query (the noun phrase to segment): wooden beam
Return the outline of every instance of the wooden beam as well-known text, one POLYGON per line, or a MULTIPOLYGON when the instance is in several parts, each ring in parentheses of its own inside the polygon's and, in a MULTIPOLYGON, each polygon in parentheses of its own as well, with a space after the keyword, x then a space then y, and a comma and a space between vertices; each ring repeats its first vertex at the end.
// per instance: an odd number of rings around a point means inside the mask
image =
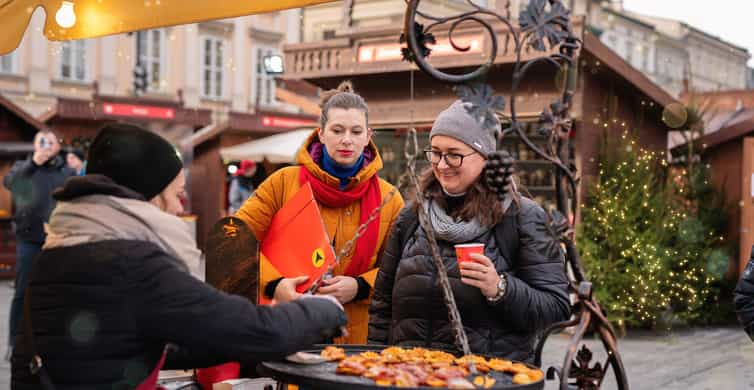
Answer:
POLYGON ((320 108, 318 104, 314 101, 304 96, 285 89, 277 88, 275 94, 277 100, 296 106, 302 109, 306 114, 316 116, 320 116, 320 108))

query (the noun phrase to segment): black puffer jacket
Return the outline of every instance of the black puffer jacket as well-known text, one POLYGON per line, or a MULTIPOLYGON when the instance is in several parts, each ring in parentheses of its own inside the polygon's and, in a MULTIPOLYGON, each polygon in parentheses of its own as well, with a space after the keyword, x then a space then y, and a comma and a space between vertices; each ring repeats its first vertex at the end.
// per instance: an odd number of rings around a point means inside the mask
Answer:
MULTIPOLYGON (((299 300, 273 307, 257 307, 244 298, 225 294, 200 281, 178 267, 175 260, 153 243, 133 240, 111 240, 45 249, 36 260, 28 288, 32 325, 36 348, 57 389, 131 389, 143 380, 156 364, 167 342, 182 346, 178 359, 170 359, 168 368, 204 367, 226 361, 255 361, 280 358, 297 350, 309 347, 346 323, 345 313, 333 303, 318 299, 299 300)), ((22 333, 17 339, 12 359, 12 390, 41 389, 38 378, 29 373, 29 349, 22 333)), ((133 191, 119 191, 117 186, 92 182, 92 193, 129 196, 133 191)))
POLYGON ((750 337, 754 342, 754 248, 753 246, 749 261, 736 288, 734 296, 734 301, 737 315, 740 322, 745 328, 745 330, 750 337))
MULTIPOLYGON (((521 198, 518 220, 519 249, 516 260, 508 261, 501 256, 492 230, 473 242, 486 242, 485 253, 495 264, 498 272, 507 274, 507 287, 505 295, 497 304, 489 304, 478 288, 461 283, 454 248, 451 243, 440 241, 440 249, 467 334, 472 352, 499 356, 511 359, 527 361, 533 357, 533 345, 536 333, 547 325, 569 318, 570 310, 563 256, 558 244, 547 231, 545 211, 530 199, 521 198)), ((410 220, 417 218, 415 209, 409 205, 403 210, 394 227, 382 258, 370 309, 369 343, 455 349, 454 337, 443 301, 425 232, 419 227, 401 248, 404 226, 412 226, 410 220)), ((518 212, 519 208, 512 208, 508 212, 518 212)))

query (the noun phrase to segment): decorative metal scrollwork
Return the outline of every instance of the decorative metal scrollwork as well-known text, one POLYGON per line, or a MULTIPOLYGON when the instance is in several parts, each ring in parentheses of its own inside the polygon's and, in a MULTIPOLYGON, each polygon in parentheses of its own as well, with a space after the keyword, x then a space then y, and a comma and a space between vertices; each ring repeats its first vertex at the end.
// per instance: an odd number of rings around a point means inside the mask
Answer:
MULTIPOLYGON (((464 101, 470 103, 469 114, 488 125, 503 117, 506 100, 501 96, 495 96, 491 87, 485 81, 495 61, 498 51, 498 36, 492 23, 500 22, 504 27, 505 48, 512 38, 515 58, 510 95, 507 100, 510 112, 507 119, 510 125, 497 134, 499 147, 504 137, 514 134, 535 153, 555 166, 556 180, 557 212, 548 212, 550 223, 548 228, 555 239, 559 241, 566 254, 566 267, 570 267, 573 275, 569 288, 577 297, 572 309, 574 315, 571 319, 551 326, 543 331, 536 349, 535 364, 541 365, 542 350, 549 335, 567 327, 575 327, 562 368, 552 368, 548 371, 559 376, 561 390, 572 388, 587 390, 599 388, 609 368, 613 370, 619 390, 628 390, 626 373, 617 348, 615 332, 592 294, 591 284, 586 280, 579 253, 573 241, 576 208, 579 202, 577 188, 579 181, 575 166, 568 152, 571 145, 572 121, 570 115, 577 77, 577 60, 582 41, 574 35, 570 22, 570 12, 560 0, 531 0, 519 15, 517 27, 512 24, 508 7, 500 14, 467 0, 470 10, 456 15, 438 17, 419 11, 420 0, 407 0, 403 34, 400 40, 408 45, 404 50, 404 59, 413 62, 424 72, 439 81, 455 85, 456 94, 464 101), (434 28, 449 24, 448 35, 450 44, 460 52, 468 51, 469 47, 459 46, 453 36, 458 26, 465 22, 475 23, 486 31, 489 37, 489 52, 481 65, 467 73, 450 74, 433 67, 426 58, 431 55, 430 44, 435 42, 434 28), (548 140, 543 149, 529 138, 517 116, 516 99, 520 84, 530 69, 537 63, 551 64, 562 80, 560 97, 542 110, 538 122, 539 134, 548 140), (590 330, 599 336, 607 353, 607 361, 590 367, 592 354, 583 343, 583 337, 590 330), (522 54, 525 50, 543 52, 556 50, 551 54, 522 62, 522 54), (426 27, 416 21, 417 15, 426 21, 426 27)), ((506 152, 499 150, 489 156, 485 180, 499 195, 510 190, 513 159, 506 152)))

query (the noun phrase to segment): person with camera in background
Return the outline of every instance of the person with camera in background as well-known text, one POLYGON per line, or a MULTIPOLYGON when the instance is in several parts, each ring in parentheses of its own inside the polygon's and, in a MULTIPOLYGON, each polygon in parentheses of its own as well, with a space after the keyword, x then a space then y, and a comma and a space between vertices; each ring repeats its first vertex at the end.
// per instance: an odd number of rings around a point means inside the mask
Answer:
POLYGON ((13 342, 21 317, 27 277, 35 257, 40 252, 46 236, 43 226, 48 220, 55 203, 51 195, 53 190, 62 186, 66 178, 75 174, 60 155, 60 144, 55 134, 47 130, 36 133, 33 141, 34 149, 33 154, 26 159, 16 162, 4 178, 4 186, 10 190, 15 207, 14 226, 16 241, 15 291, 12 300, 9 319, 9 353, 13 346, 13 342))

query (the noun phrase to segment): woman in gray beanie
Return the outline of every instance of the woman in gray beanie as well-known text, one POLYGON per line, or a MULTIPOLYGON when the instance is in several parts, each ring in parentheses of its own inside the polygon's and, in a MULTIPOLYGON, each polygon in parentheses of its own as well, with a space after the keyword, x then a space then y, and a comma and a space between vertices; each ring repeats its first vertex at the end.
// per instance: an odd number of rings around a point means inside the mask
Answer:
POLYGON ((534 340, 538 331, 555 322, 567 319, 571 315, 563 256, 557 241, 547 233, 545 212, 537 203, 518 194, 509 195, 502 203, 486 184, 483 176, 487 155, 495 151, 494 129, 488 129, 470 115, 464 103, 456 101, 436 118, 430 134, 430 147, 425 152, 431 165, 420 179, 422 197, 404 208, 396 222, 382 258, 370 309, 369 343, 455 349, 454 333, 449 322, 426 234, 418 225, 417 208, 423 207, 429 216, 460 312, 472 352, 525 361, 532 361, 534 340), (471 254, 471 261, 458 262, 454 245, 481 242, 484 254, 471 254))

